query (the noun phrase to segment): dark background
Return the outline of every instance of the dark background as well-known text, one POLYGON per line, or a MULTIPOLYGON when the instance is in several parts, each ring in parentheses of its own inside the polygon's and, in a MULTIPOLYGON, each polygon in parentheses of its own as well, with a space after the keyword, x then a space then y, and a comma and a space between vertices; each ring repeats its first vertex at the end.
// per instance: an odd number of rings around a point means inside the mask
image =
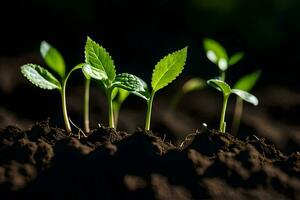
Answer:
POLYGON ((216 68, 206 59, 202 46, 203 37, 211 37, 221 42, 227 49, 230 54, 236 51, 245 51, 246 57, 242 62, 230 70, 228 78, 234 82, 238 76, 259 68, 263 69, 263 75, 258 85, 278 84, 299 89, 297 68, 300 60, 300 47, 299 43, 300 23, 299 0, 197 0, 153 0, 149 1, 133 0, 84 0, 80 1, 68 0, 31 0, 23 1, 19 0, 6 3, 2 2, 0 16, 1 27, 0 48, 0 57, 16 56, 28 52, 38 52, 40 40, 47 40, 63 53, 69 67, 83 61, 83 49, 87 34, 105 47, 113 57, 120 72, 128 71, 149 80, 154 65, 163 55, 188 45, 189 49, 188 61, 184 74, 209 78, 217 73, 216 68))

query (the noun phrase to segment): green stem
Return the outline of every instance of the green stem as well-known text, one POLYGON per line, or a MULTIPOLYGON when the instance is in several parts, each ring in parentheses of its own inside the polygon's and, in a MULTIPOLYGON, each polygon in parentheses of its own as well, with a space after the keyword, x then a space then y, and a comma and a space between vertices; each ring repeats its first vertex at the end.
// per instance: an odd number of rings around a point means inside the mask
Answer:
POLYGON ((70 71, 62 82, 62 89, 60 90, 61 92, 62 105, 63 115, 65 125, 67 133, 71 133, 72 131, 70 124, 67 110, 66 99, 66 87, 68 79, 73 71, 77 70, 82 68, 83 64, 82 63, 77 65, 70 71))
POLYGON ((243 109, 243 99, 239 97, 237 97, 235 105, 233 120, 232 125, 231 131, 233 135, 237 135, 240 125, 243 109))
POLYGON ((67 81, 63 81, 63 88, 61 89, 61 93, 62 105, 63 115, 65 126, 67 133, 71 133, 72 131, 68 117, 66 102, 66 91, 65 93, 66 86, 65 82, 67 81))
POLYGON ((152 108, 154 96, 155 92, 152 92, 150 97, 148 101, 147 102, 147 108, 146 119, 145 130, 148 131, 150 130, 151 116, 152 112, 152 108))
POLYGON ((229 95, 224 95, 223 98, 223 103, 221 116, 220 123, 219 131, 225 133, 226 131, 226 125, 225 118, 227 106, 227 102, 228 102, 229 95))
POLYGON ((91 79, 87 79, 85 80, 85 84, 84 101, 84 128, 86 133, 89 133, 90 132, 89 119, 89 103, 90 89, 90 85, 91 79))
POLYGON ((114 119, 113 103, 112 102, 112 92, 113 88, 109 88, 107 91, 107 95, 108 107, 108 111, 109 123, 109 127, 111 128, 115 128, 114 119))
POLYGON ((221 80, 225 82, 226 75, 225 71, 221 71, 220 73, 221 75, 220 79, 221 77, 221 80))

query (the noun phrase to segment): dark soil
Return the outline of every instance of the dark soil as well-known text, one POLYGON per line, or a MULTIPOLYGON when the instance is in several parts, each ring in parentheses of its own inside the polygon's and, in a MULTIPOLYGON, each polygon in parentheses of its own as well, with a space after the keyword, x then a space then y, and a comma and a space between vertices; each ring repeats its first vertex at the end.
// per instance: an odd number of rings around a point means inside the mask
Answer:
POLYGON ((64 130, 50 127, 48 121, 36 124, 30 131, 23 131, 18 128, 10 126, 0 131, 0 189, 1 199, 120 199, 157 199, 161 200, 220 199, 300 199, 300 153, 296 152, 286 156, 265 140, 254 136, 243 141, 237 139, 230 135, 204 129, 191 134, 177 147, 150 132, 139 130, 132 134, 117 132, 108 128, 102 127, 95 130, 86 138, 79 139, 65 134, 64 130))

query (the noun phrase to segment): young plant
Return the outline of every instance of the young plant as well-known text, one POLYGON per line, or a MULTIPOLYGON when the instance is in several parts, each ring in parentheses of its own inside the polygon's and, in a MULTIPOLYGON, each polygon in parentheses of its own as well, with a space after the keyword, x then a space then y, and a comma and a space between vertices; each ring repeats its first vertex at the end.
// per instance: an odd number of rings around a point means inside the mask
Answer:
POLYGON ((234 53, 231 57, 229 57, 226 50, 221 44, 214 40, 209 38, 205 38, 207 39, 204 39, 203 44, 204 50, 206 51, 206 55, 209 60, 215 64, 216 64, 219 69, 220 73, 219 77, 220 80, 225 81, 226 75, 226 71, 228 68, 229 67, 236 64, 237 63, 244 57, 244 53, 242 52, 238 52, 234 53))
POLYGON ((142 81, 145 89, 143 93, 137 92, 135 94, 140 96, 147 100, 147 110, 146 117, 145 130, 150 130, 152 108, 154 96, 156 92, 165 87, 177 78, 177 77, 182 71, 184 67, 186 61, 187 53, 187 47, 184 48, 170 54, 161 59, 155 66, 154 70, 152 74, 152 79, 151 83, 152 91, 150 92, 147 88, 146 84, 142 81))
POLYGON ((113 60, 107 51, 101 46, 88 37, 86 42, 85 51, 85 60, 87 64, 84 65, 82 69, 87 78, 92 78, 99 81, 106 94, 108 104, 108 108, 109 128, 115 128, 114 108, 113 101, 114 96, 114 92, 113 92, 115 88, 120 88, 126 90, 130 92, 138 95, 142 94, 146 91, 143 83, 141 79, 131 74, 126 73, 116 74, 115 66, 113 60))
POLYGON ((73 71, 77 70, 82 68, 83 64, 77 64, 66 76, 66 68, 64 60, 62 56, 59 51, 55 49, 55 48, 45 41, 42 41, 40 47, 40 52, 45 62, 48 66, 51 69, 60 77, 60 81, 46 69, 36 64, 26 64, 21 67, 21 71, 24 76, 32 83, 42 89, 52 90, 56 89, 60 92, 62 104, 62 108, 64 121, 67 133, 71 133, 72 131, 70 124, 67 110, 66 99, 66 89, 67 81, 73 71))
MULTIPOLYGON (((260 76, 261 72, 260 70, 259 70, 247 75, 246 75, 238 80, 234 86, 234 88, 242 90, 248 92, 250 92, 255 85, 260 76)), ((237 134, 239 128, 243 110, 243 100, 242 98, 238 96, 236 100, 234 111, 233 120, 231 130, 232 134, 235 135, 237 134)))
POLYGON ((209 85, 222 92, 223 94, 223 103, 220 121, 219 131, 225 133, 226 131, 226 126, 225 117, 227 106, 228 101, 230 94, 235 94, 240 97, 244 100, 256 106, 258 105, 258 99, 253 95, 245 91, 238 89, 231 89, 231 88, 228 84, 223 81, 216 79, 211 79, 207 81, 208 85, 209 85))

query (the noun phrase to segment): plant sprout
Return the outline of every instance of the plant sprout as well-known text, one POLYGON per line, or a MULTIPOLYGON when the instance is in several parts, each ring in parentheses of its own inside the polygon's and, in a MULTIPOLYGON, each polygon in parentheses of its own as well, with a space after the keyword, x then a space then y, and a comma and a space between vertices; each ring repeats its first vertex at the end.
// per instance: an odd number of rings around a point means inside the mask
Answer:
POLYGON ((116 74, 115 66, 113 60, 107 51, 101 46, 88 37, 86 42, 85 51, 85 60, 87 64, 84 65, 82 69, 87 78, 92 78, 99 81, 103 87, 107 98, 108 105, 108 109, 109 127, 111 128, 115 128, 114 107, 113 103, 113 99, 115 95, 114 90, 116 88, 120 88, 128 91, 135 94, 139 95, 144 93, 145 91, 144 85, 141 79, 131 74, 126 73, 116 74))
POLYGON ((244 57, 244 53, 242 52, 238 52, 234 53, 231 57, 229 57, 226 50, 221 44, 214 40, 209 38, 205 38, 207 39, 204 39, 203 44, 204 50, 206 51, 206 55, 209 60, 215 64, 216 64, 219 69, 220 73, 220 80, 225 81, 226 76, 226 72, 228 68, 229 67, 236 64, 237 63, 244 57))
POLYGON ((138 92, 134 93, 142 97, 147 100, 147 109, 146 118, 145 129, 146 131, 150 130, 151 116, 154 96, 156 92, 165 87, 177 78, 177 77, 182 71, 184 67, 186 61, 187 53, 187 47, 184 48, 178 51, 176 51, 162 58, 155 66, 154 70, 152 74, 152 79, 151 84, 152 90, 151 92, 147 89, 148 87, 142 80, 145 90, 143 93, 138 92))
MULTIPOLYGON (((260 76, 261 72, 262 71, 258 70, 254 72, 246 75, 238 80, 234 86, 234 88, 242 90, 247 92, 251 92, 250 91, 255 85, 260 76)), ((243 110, 243 100, 242 98, 238 96, 236 100, 234 111, 232 126, 231 131, 233 135, 236 135, 238 131, 240 124, 241 119, 243 110)))
POLYGON ((42 89, 51 90, 55 89, 59 90, 61 96, 63 116, 66 129, 67 133, 71 133, 72 131, 70 124, 67 110, 66 99, 66 89, 67 81, 73 71, 77 69, 81 69, 84 64, 78 64, 66 75, 65 71, 66 69, 65 63, 63 58, 59 51, 55 49, 55 48, 45 41, 42 41, 40 47, 40 52, 45 62, 48 66, 52 70, 59 75, 60 81, 46 69, 36 64, 26 64, 21 67, 21 71, 24 76, 32 83, 42 89))
POLYGON ((258 99, 253 95, 245 91, 238 89, 231 89, 231 88, 228 84, 223 81, 216 79, 211 79, 207 81, 208 85, 209 85, 222 92, 223 94, 223 102, 221 116, 220 120, 219 131, 225 133, 226 131, 226 126, 225 117, 227 106, 228 101, 230 94, 235 94, 244 100, 256 106, 258 105, 258 99))

